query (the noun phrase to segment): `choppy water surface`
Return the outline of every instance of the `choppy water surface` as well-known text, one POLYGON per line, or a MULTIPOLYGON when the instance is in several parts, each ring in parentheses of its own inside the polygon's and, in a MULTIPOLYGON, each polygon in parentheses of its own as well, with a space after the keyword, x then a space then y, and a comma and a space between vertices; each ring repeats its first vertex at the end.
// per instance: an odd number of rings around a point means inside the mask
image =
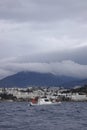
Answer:
POLYGON ((7 102, 3 102, 1 103, 0 104, 0 130, 87 130, 87 102, 65 102, 61 104, 57 105, 40 106, 36 106, 32 107, 28 106, 28 103, 23 103, 16 102, 18 103, 12 102, 13 103, 7 102))

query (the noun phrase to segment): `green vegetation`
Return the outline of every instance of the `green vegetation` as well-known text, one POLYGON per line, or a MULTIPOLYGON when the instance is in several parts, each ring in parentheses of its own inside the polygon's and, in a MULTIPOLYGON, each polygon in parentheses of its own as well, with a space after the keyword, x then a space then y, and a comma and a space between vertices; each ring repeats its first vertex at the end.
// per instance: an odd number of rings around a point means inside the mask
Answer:
POLYGON ((87 94, 87 85, 82 86, 84 87, 75 88, 65 91, 61 92, 64 93, 79 93, 80 95, 83 94, 87 94))
POLYGON ((11 94, 3 93, 0 94, 1 100, 16 100, 16 97, 11 94))

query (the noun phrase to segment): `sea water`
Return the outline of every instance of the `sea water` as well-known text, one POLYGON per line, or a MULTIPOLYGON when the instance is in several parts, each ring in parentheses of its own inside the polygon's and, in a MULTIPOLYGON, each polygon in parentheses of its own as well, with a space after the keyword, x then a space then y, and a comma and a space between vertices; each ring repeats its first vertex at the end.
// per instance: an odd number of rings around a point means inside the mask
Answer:
POLYGON ((60 104, 56 105, 51 105, 33 106, 28 106, 30 105, 26 102, 1 102, 0 105, 0 130, 87 130, 87 102, 64 102, 60 104))

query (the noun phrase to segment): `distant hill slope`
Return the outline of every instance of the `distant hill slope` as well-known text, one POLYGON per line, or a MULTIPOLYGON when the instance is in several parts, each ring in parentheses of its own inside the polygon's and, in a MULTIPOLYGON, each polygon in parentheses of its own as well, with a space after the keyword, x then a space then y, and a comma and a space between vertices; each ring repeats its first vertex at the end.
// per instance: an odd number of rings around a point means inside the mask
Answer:
POLYGON ((9 76, 1 80, 0 81, 0 87, 8 87, 6 88, 11 87, 22 87, 37 86, 45 86, 49 87, 49 86, 51 87, 56 86, 60 87, 61 86, 69 88, 69 87, 73 87, 75 85, 80 85, 80 84, 82 85, 87 83, 87 80, 82 80, 82 81, 75 78, 64 76, 60 76, 54 75, 50 73, 45 73, 29 72, 19 72, 19 73, 9 76))

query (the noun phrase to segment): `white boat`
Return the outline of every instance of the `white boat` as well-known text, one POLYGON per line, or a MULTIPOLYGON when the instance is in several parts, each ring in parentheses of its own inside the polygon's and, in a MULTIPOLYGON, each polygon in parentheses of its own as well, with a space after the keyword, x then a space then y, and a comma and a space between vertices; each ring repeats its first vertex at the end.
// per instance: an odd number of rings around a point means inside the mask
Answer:
POLYGON ((62 102, 54 102, 47 98, 40 98, 35 102, 31 102, 33 101, 29 102, 30 106, 39 105, 47 105, 56 104, 60 104, 62 102))

